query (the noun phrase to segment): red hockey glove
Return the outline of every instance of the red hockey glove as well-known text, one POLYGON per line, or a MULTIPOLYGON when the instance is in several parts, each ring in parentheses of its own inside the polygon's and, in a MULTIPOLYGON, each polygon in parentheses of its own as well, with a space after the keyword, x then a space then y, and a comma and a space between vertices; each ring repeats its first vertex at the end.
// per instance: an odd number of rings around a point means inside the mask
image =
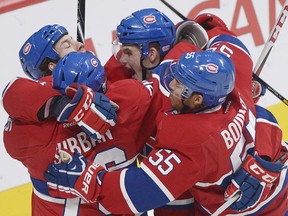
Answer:
POLYGON ((227 188, 225 192, 224 197, 226 201, 233 197, 235 194, 240 193, 240 197, 229 207, 237 211, 242 211, 254 207, 258 203, 264 200, 268 197, 273 185, 274 187, 280 181, 277 181, 280 175, 282 170, 288 168, 284 164, 276 162, 269 162, 262 159, 256 155, 253 157, 252 155, 248 155, 245 161, 240 169, 236 172, 231 184, 227 188))
POLYGON ((75 152, 73 158, 69 163, 63 164, 54 164, 48 166, 48 171, 44 174, 49 189, 49 193, 51 196, 65 198, 73 198, 77 196, 81 198, 87 202, 96 202, 100 192, 98 182, 98 173, 102 172, 106 172, 104 168, 97 164, 93 162, 88 162, 86 158, 79 153, 75 152))
POLYGON ((185 39, 183 40, 190 41, 188 42, 197 46, 202 49, 205 47, 208 41, 208 37, 207 33, 203 27, 194 21, 192 20, 186 20, 179 22, 176 26, 176 39, 174 43, 175 44, 176 44, 182 40, 185 39))
POLYGON ((88 88, 87 86, 75 84, 72 84, 66 88, 66 95, 71 99, 70 103, 65 106, 59 115, 57 119, 60 122, 68 121, 71 122, 75 122, 90 136, 95 139, 101 138, 103 134, 105 134, 108 129, 115 125, 116 121, 115 103, 112 104, 108 98, 104 94, 100 93, 94 93, 92 89, 88 88))
POLYGON ((202 26, 205 30, 209 30, 215 27, 223 27, 227 29, 228 29, 226 25, 222 19, 221 19, 217 16, 213 14, 209 13, 202 13, 204 14, 199 14, 195 19, 196 22, 202 26))
POLYGON ((229 30, 223 20, 218 17, 215 15, 208 13, 198 15, 195 19, 195 21, 203 27, 207 32, 209 39, 222 34, 227 34, 236 36, 233 32, 229 31, 229 30))

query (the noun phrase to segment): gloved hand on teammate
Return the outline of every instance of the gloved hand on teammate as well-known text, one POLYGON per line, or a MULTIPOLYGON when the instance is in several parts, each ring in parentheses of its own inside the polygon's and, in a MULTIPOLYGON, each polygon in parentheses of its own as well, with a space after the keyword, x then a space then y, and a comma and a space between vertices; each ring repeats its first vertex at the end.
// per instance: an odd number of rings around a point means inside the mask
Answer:
POLYGON ((176 38, 174 44, 176 44, 181 41, 184 40, 188 41, 188 42, 197 46, 202 49, 207 45, 208 41, 208 36, 206 30, 200 25, 193 20, 186 20, 179 22, 176 26, 176 38))
POLYGON ((226 201, 228 200, 238 193, 240 193, 240 197, 229 207, 232 209, 238 211, 242 211, 247 209, 252 208, 260 202, 268 198, 271 191, 279 182, 279 178, 282 170, 287 169, 287 166, 284 165, 284 163, 272 162, 266 161, 262 159, 258 155, 252 156, 253 155, 248 155, 241 167, 235 174, 231 184, 227 188, 225 191, 224 197, 226 201))
POLYGON ((215 27, 220 27, 227 28, 227 26, 223 20, 217 16, 213 14, 209 13, 203 13, 196 16, 195 21, 200 25, 206 30, 209 30, 215 27))
POLYGON ((226 31, 227 33, 231 35, 235 35, 234 33, 230 31, 224 21, 217 16, 213 14, 209 13, 202 13, 204 14, 199 14, 195 19, 196 22, 200 25, 206 30, 209 37, 209 39, 210 39, 215 36, 222 34, 226 31))
POLYGON ((95 92, 87 86, 76 84, 72 84, 65 89, 67 95, 71 100, 63 109, 59 115, 57 119, 59 122, 63 122, 67 121, 71 122, 75 122, 91 137, 95 139, 99 139, 106 133, 108 129, 115 125, 117 117, 116 111, 119 107, 114 103, 109 100, 105 95, 101 93, 95 92))
POLYGON ((104 168, 97 164, 93 162, 88 162, 86 158, 79 153, 75 151, 73 158, 67 163, 49 165, 47 171, 44 175, 47 182, 49 193, 51 196, 65 198, 70 198, 79 197, 88 202, 96 202, 98 195, 100 190, 97 190, 97 185, 102 183, 97 181, 98 173, 101 172, 106 172, 104 168))

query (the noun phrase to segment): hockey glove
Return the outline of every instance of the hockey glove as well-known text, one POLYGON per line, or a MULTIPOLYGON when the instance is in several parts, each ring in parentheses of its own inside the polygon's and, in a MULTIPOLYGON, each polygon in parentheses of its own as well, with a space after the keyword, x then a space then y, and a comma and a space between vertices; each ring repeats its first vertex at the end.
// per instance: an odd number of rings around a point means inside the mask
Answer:
POLYGON ((182 40, 184 39, 195 45, 202 49, 205 47, 208 41, 208 36, 204 28, 193 20, 186 20, 179 22, 176 26, 176 39, 174 43, 175 44, 176 44, 182 40))
POLYGON ((224 197, 226 201, 233 197, 235 194, 240 193, 240 197, 229 207, 237 211, 242 211, 254 207, 258 203, 266 199, 273 186, 275 186, 276 182, 279 177, 282 170, 288 168, 284 164, 276 162, 269 162, 262 159, 256 155, 253 157, 252 155, 248 155, 241 167, 235 174, 234 178, 231 183, 227 188, 225 192, 224 197))
POLYGON ((44 174, 49 189, 49 193, 51 196, 65 198, 73 198, 77 196, 81 198, 87 202, 96 202, 99 192, 97 181, 97 174, 105 169, 98 164, 90 162, 88 162, 86 158, 79 153, 75 151, 73 158, 69 163, 63 164, 54 164, 48 166, 48 171, 44 174))
POLYGON ((206 30, 209 30, 215 27, 223 27, 227 29, 228 29, 226 25, 222 19, 221 19, 217 16, 213 14, 209 13, 204 13, 199 15, 195 18, 195 21, 200 25, 206 30))
POLYGON ((110 127, 115 125, 117 116, 115 110, 115 106, 117 106, 115 103, 111 104, 110 101, 104 94, 95 92, 91 89, 86 86, 76 84, 72 84, 66 88, 66 94, 71 100, 63 109, 59 115, 57 119, 59 122, 63 122, 67 121, 71 122, 75 122, 91 137, 95 139, 100 139, 106 132, 110 127))

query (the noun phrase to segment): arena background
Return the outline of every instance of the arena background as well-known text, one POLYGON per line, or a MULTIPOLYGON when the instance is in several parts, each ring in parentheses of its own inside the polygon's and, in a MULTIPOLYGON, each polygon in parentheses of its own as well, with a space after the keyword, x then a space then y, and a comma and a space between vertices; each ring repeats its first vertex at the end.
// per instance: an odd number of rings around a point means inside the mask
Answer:
MULTIPOLYGON (((18 58, 18 52, 21 46, 28 37, 44 25, 58 23, 66 27, 72 36, 76 37, 76 22, 77 0, 0 0, 1 52, 0 50, 1 72, 0 88, 1 92, 8 82, 16 76, 24 76, 18 58)), ((281 10, 284 0, 186 0, 169 0, 167 1, 188 18, 192 18, 199 13, 210 12, 219 16, 227 23, 228 27, 234 30, 250 50, 254 62, 255 64, 274 24, 281 10)), ((120 20, 136 10, 149 7, 154 7, 164 12, 176 23, 182 20, 159 0, 108 0, 102 1, 86 0, 86 48, 94 50, 104 65, 111 54, 111 44, 116 26, 119 24, 120 20)), ((0 203, 1 215, 11 216, 16 215, 31 215, 30 202, 31 186, 26 168, 19 162, 12 159, 5 150, 1 132, 0 157, 0 203)), ((276 43, 261 73, 261 78, 288 99, 287 74, 287 44, 288 32, 288 20, 283 27, 276 43)), ((259 103, 273 112, 277 118, 284 133, 284 139, 288 140, 287 128, 288 107, 268 91, 259 103)), ((1 105, 0 112, 0 125, 2 130, 7 119, 7 115, 1 105)))

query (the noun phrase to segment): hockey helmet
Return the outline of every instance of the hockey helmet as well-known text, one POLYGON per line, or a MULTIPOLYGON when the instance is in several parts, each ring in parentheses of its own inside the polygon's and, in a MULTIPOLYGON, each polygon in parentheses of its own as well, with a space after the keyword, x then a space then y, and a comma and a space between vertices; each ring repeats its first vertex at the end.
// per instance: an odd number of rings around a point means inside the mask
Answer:
POLYGON ((95 55, 90 52, 71 52, 59 60, 52 72, 53 82, 53 87, 63 94, 65 92, 65 88, 71 84, 76 83, 85 85, 91 88, 95 91, 105 91, 106 87, 106 82, 104 68, 99 60, 95 55))
POLYGON ((160 55, 165 56, 172 47, 175 39, 175 26, 173 22, 163 13, 153 8, 147 8, 145 9, 139 10, 133 13, 129 16, 123 19, 117 27, 117 32, 116 30, 117 37, 120 43, 125 44, 137 44, 141 51, 143 57, 147 57, 149 50, 149 44, 153 42, 158 42, 160 45, 160 55))
POLYGON ((19 52, 19 56, 22 68, 26 74, 31 78, 37 80, 43 76, 43 72, 39 68, 39 67, 47 56, 49 59, 58 61, 60 55, 55 51, 54 46, 57 41, 69 32, 64 27, 57 24, 53 25, 47 25, 43 27, 28 38, 21 48, 19 52))
POLYGON ((176 79, 183 84, 184 87, 181 94, 183 99, 187 99, 192 93, 200 93, 203 97, 203 103, 208 107, 213 107, 222 104, 225 100, 227 95, 232 91, 234 87, 235 75, 235 69, 233 64, 230 58, 223 54, 219 52, 215 52, 206 50, 208 51, 203 51, 191 52, 183 54, 177 62, 171 64, 170 69, 166 72, 165 79, 166 87, 168 87, 167 84, 171 82, 172 79, 176 79), (170 76, 166 75, 170 73, 170 76))

